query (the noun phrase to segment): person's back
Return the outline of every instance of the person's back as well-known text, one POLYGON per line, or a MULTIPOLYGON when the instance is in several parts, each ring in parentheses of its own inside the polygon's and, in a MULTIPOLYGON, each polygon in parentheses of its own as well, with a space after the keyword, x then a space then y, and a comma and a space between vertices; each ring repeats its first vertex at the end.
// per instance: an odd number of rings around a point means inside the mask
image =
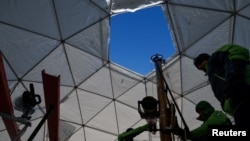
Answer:
POLYGON ((229 44, 221 47, 214 52, 211 56, 205 53, 198 55, 194 60, 194 64, 198 69, 206 72, 213 91, 216 98, 220 101, 222 109, 229 114, 234 116, 235 121, 236 125, 244 126, 249 124, 249 116, 245 116, 245 112, 249 110, 245 107, 249 107, 250 81, 250 72, 249 55, 249 51, 245 48, 238 45, 229 44))

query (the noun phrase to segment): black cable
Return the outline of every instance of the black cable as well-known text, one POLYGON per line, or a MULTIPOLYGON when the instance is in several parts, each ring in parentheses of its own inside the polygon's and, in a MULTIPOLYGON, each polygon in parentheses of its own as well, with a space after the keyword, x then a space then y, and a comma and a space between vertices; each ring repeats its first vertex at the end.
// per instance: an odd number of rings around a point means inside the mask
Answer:
POLYGON ((28 140, 26 141, 33 141, 34 138, 40 129, 47 119, 54 108, 54 105, 50 105, 50 107, 46 114, 45 115, 39 123, 33 132, 30 136, 28 140))
MULTIPOLYGON (((160 67, 159 67, 158 63, 154 62, 156 63, 156 69, 160 72, 160 76, 161 76, 165 84, 166 90, 166 92, 169 92, 171 97, 178 112, 178 114, 179 114, 182 121, 184 125, 186 131, 187 130, 189 133, 189 129, 186 123, 184 118, 181 113, 179 107, 178 107, 176 102, 171 91, 170 90, 165 78, 161 70, 160 71, 160 67)), ((152 60, 155 61, 162 61, 160 60, 152 60)), ((155 56, 157 57, 157 53, 155 56)))

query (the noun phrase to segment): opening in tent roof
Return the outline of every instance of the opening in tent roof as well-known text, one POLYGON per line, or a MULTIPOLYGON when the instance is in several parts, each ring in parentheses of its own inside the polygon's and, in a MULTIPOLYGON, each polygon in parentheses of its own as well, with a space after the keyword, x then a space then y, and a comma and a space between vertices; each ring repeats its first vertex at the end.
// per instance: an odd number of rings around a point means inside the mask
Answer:
POLYGON ((171 39, 170 35, 163 12, 160 6, 155 6, 153 7, 147 8, 133 12, 130 12, 116 15, 111 17, 110 38, 110 60, 113 62, 140 74, 144 75, 148 73, 154 69, 154 65, 151 60, 151 56, 158 54, 162 55, 164 58, 168 58, 170 56, 174 53, 174 48, 171 39))

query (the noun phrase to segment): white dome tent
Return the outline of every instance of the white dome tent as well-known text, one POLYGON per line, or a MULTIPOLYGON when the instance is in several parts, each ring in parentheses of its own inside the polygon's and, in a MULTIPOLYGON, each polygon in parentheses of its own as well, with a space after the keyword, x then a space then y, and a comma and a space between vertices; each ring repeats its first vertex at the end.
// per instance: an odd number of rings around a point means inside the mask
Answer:
MULTIPOLYGON (((250 15, 250 0, 244 0, 165 0, 105 0, 67 0, 45 0, 35 1, 31 0, 17 1, 1 0, 0 11, 0 48, 12 101, 21 96, 23 91, 28 90, 30 83, 34 84, 35 92, 41 96, 42 102, 36 106, 36 110, 30 119, 32 126, 22 135, 21 140, 26 141, 30 136, 46 113, 44 98, 44 93, 41 73, 44 69, 47 74, 60 77, 60 100, 59 133, 60 141, 116 141, 118 134, 123 132, 129 127, 137 127, 147 122, 139 116, 137 109, 137 102, 146 96, 157 96, 154 70, 145 77, 113 63, 109 59, 109 20, 112 15, 154 6, 160 5, 164 11, 174 44, 176 52, 163 66, 163 73, 190 129, 195 128, 201 124, 196 119, 197 115, 194 110, 195 104, 201 100, 207 100, 220 109, 219 103, 214 97, 206 76, 195 68, 192 60, 198 53, 205 52, 211 53, 217 48, 226 43, 235 43, 250 48, 250 15)), ((49 141, 47 122, 45 122, 33 140, 40 141, 49 141)), ((145 140, 160 141, 159 134, 153 135, 145 132, 134 138, 139 141, 145 140)), ((0 140, 9 141, 10 138, 2 118, 0 118, 0 140)), ((15 116, 20 117, 22 113, 14 109, 15 116)), ((24 126, 17 123, 20 127, 24 126)))

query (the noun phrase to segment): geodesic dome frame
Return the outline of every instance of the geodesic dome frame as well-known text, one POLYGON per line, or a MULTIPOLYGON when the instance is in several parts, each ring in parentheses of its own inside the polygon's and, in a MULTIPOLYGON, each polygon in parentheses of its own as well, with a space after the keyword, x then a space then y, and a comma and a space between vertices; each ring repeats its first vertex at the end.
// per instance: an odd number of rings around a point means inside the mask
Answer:
MULTIPOLYGON (((204 52, 211 53, 217 48, 226 43, 235 43, 250 48, 250 42, 248 38, 250 33, 249 22, 250 2, 246 0, 192 0, 188 1, 182 0, 153 0, 149 1, 141 0, 136 1, 130 0, 113 0, 109 1, 85 0, 64 1, 54 0, 32 1, 14 1, 2 0, 0 7, 0 49, 3 55, 4 64, 12 101, 20 96, 22 92, 29 89, 29 84, 33 83, 37 94, 41 95, 43 102, 36 107, 36 111, 31 119, 32 127, 28 128, 20 140, 26 140, 42 118, 46 112, 45 107, 41 71, 44 70, 51 75, 60 76, 60 125, 59 132, 60 140, 89 141, 103 140, 108 141, 116 140, 118 134, 124 131, 129 127, 137 127, 146 123, 139 115, 137 111, 137 101, 148 95, 156 97, 156 87, 154 70, 145 77, 113 63, 109 59, 109 19, 113 15, 158 5, 162 6, 171 34, 176 51, 174 55, 168 59, 164 67, 163 73, 173 93, 185 119, 191 130, 201 124, 195 119, 197 115, 194 110, 194 105, 199 101, 205 99, 220 109, 219 103, 214 97, 206 76, 194 68, 192 60, 198 53, 204 52)), ((35 140, 48 140, 48 134, 47 125, 45 124, 36 136, 35 140)), ((2 119, 0 119, 0 139, 6 141, 10 140, 2 119)), ((144 133, 136 137, 137 140, 160 140, 158 135, 144 133)), ((15 117, 21 115, 20 111, 14 110, 15 117)))

